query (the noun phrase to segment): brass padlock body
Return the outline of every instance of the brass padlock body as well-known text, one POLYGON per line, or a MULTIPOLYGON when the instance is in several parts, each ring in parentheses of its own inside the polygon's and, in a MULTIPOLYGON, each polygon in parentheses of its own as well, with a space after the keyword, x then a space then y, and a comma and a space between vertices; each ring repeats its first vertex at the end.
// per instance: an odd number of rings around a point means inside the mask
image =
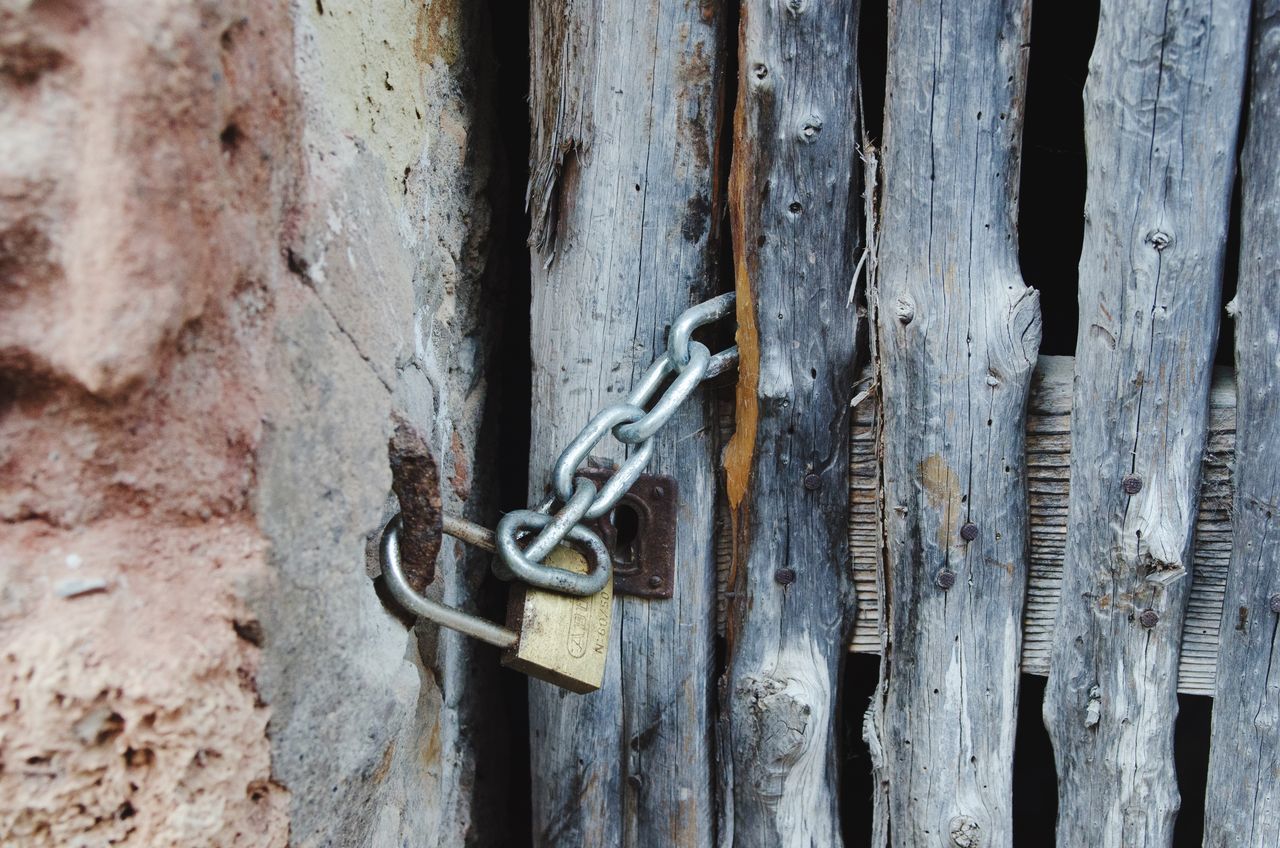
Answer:
MULTIPOLYGON (((505 666, 579 694, 595 691, 601 687, 607 657, 613 597, 613 580, 612 575, 602 590, 594 595, 580 597, 551 592, 517 583, 512 584, 509 597, 507 627, 520 635, 516 644, 504 651, 502 661, 505 666)), ((588 571, 587 558, 574 549, 562 543, 546 557, 545 564, 581 573, 588 571)))

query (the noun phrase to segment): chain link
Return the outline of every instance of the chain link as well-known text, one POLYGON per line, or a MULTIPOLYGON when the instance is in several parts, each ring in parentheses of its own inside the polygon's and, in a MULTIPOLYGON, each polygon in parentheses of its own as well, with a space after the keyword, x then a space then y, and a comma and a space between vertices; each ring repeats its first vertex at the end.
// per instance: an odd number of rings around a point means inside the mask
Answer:
POLYGON ((589 594, 603 587, 607 574, 591 592, 578 590, 589 581, 565 579, 597 576, 575 574, 540 563, 543 558, 567 537, 584 542, 583 533, 598 539, 597 535, 579 522, 607 515, 645 469, 654 452, 654 437, 702 381, 736 366, 738 352, 735 346, 712 356, 708 348, 690 337, 698 328, 729 315, 734 308, 735 294, 727 293, 690 308, 676 318, 669 333, 669 349, 653 363, 624 402, 610 405, 595 415, 562 452, 552 468, 552 487, 556 499, 565 505, 553 516, 548 513, 554 502, 546 502, 537 510, 518 510, 507 514, 498 525, 496 538, 501 564, 495 562, 495 572, 502 576, 513 576, 538 587, 575 594, 589 594), (598 491, 591 481, 574 476, 591 451, 610 433, 620 442, 634 447, 629 457, 598 491), (523 551, 518 543, 522 534, 538 529, 538 535, 523 551), (653 400, 665 382, 665 391, 653 400))

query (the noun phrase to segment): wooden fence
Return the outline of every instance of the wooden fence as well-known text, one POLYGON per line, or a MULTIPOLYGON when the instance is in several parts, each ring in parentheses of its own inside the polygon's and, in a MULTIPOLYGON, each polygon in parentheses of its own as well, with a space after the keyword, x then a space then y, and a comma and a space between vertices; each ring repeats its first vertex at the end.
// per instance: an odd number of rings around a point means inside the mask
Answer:
MULTIPOLYGON (((605 687, 586 698, 531 684, 533 823, 537 845, 833 845, 855 831, 880 846, 1010 846, 1020 673, 1048 675, 1043 711, 1058 772, 1059 846, 1171 846, 1179 802, 1173 734, 1178 691, 1215 696, 1204 845, 1276 845, 1280 825, 1280 683, 1273 679, 1280 586, 1273 516, 1280 499, 1280 0, 1103 0, 1084 98, 1087 181, 1075 358, 1038 356, 1043 325, 1034 279, 1023 281, 1018 258, 1019 171, 1029 52, 1052 33, 1031 33, 1031 0, 890 0, 882 138, 867 134, 859 93, 859 4, 795 0, 743 0, 737 20, 721 3, 534 0, 532 14, 533 446, 558 446, 607 398, 625 390, 665 342, 663 319, 731 280, 738 293, 739 374, 733 399, 680 413, 653 460, 680 481, 679 580, 672 602, 620 599, 605 687), (866 821, 842 821, 838 748, 865 743, 875 766, 875 813, 866 821), (1240 226, 1234 370, 1213 371, 1231 216, 1240 226), (841 666, 847 650, 882 655, 872 704, 841 700, 841 666), (842 716, 867 709, 862 740, 840 738, 842 716), (1238 165, 1242 202, 1231 207, 1238 165)), ((534 451, 534 479, 554 458, 534 451)))

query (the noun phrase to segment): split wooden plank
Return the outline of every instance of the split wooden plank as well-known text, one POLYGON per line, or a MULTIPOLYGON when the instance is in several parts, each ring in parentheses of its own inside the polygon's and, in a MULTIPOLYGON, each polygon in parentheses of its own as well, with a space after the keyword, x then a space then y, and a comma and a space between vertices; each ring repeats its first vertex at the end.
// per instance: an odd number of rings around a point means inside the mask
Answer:
MULTIPOLYGON (((716 146, 722 109, 722 16, 714 4, 534 1, 531 20, 533 145, 530 192, 533 227, 533 400, 530 463, 532 499, 539 500, 556 455, 599 408, 623 399, 647 367, 665 351, 669 323, 684 309, 713 295, 721 201, 717 196, 716 146)), ((664 844, 705 845, 714 841, 710 707, 714 682, 714 568, 711 549, 715 479, 707 392, 699 391, 661 431, 649 470, 677 477, 680 501, 674 598, 663 602, 620 597, 615 606, 610 659, 601 691, 581 697, 535 682, 529 687, 534 845, 637 846, 664 844)), ((623 449, 608 438, 593 454, 617 461, 623 449)))
POLYGON ((1139 3, 1104 0, 1084 98, 1088 160, 1085 228, 1079 278, 1080 320, 1076 351, 1068 531, 1044 712, 1055 751, 1059 779, 1058 844, 1166 846, 1170 842, 1179 799, 1173 759, 1177 664, 1189 583, 1200 469, 1206 442, 1210 385, 1246 46, 1248 0, 1175 0, 1139 3))
POLYGON ((1016 238, 1017 194, 1030 8, 1028 0, 980 0, 959 4, 927 0, 890 3, 887 90, 875 301, 882 406, 888 653, 882 666, 882 703, 871 721, 880 731, 880 820, 887 816, 893 845, 974 844, 1008 846, 1012 839, 1012 769, 1028 538, 1023 416, 1040 338, 1039 297, 1020 278, 1016 238))
MULTIPOLYGON (((1071 398, 1074 360, 1070 357, 1040 356, 1032 381, 1026 420, 1030 526, 1029 583, 1023 624, 1022 673, 1048 675, 1053 628, 1061 585, 1069 487, 1071 398)), ((1203 461, 1192 578, 1179 663, 1178 692, 1212 697, 1227 565, 1231 549, 1231 471, 1234 460, 1235 422, 1235 384, 1231 370, 1217 369, 1211 391, 1207 449, 1203 461)), ((858 587, 856 624, 849 650, 861 653, 879 653, 880 601, 875 581, 876 547, 882 537, 873 522, 880 482, 874 461, 876 401, 873 395, 856 409, 851 444, 851 511, 849 533, 855 578, 858 587)))
POLYGON ((1204 845, 1213 848, 1258 848, 1275 845, 1280 831, 1280 681, 1272 676, 1280 658, 1280 566, 1280 394, 1280 369, 1276 335, 1280 322, 1280 111, 1280 0, 1264 0, 1256 5, 1252 49, 1251 102, 1242 161, 1241 253, 1237 294, 1234 302, 1236 363, 1239 395, 1233 555, 1225 589, 1227 601, 1221 615, 1221 638, 1206 797, 1204 845))
POLYGON ((728 666, 721 688, 725 821, 722 845, 839 845, 837 689, 853 612, 845 521, 849 507, 849 431, 855 372, 856 311, 848 303, 861 229, 855 108, 858 4, 751 1, 742 3, 738 91, 730 185, 740 358, 735 430, 724 457, 732 543, 729 583, 733 593, 727 628, 728 666))

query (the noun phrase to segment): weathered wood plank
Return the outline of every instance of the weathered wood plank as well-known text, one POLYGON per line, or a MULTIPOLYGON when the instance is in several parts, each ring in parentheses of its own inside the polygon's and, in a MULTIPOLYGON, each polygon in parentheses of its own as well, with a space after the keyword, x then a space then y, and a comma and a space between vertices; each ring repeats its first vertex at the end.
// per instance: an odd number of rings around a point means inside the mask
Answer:
MULTIPOLYGON (((1027 421, 1027 448, 1031 521, 1030 580, 1024 622, 1022 669, 1025 673, 1048 675, 1054 627, 1062 580, 1064 545, 1067 532, 1067 504, 1070 487, 1070 415, 1073 363, 1070 357, 1042 357, 1033 382, 1027 421)), ((1230 548, 1230 475, 1235 433, 1235 393, 1232 373, 1222 368, 1215 376, 1211 391, 1207 449, 1203 459, 1190 592, 1183 632, 1178 677, 1179 692, 1212 696, 1222 590, 1230 548)))
POLYGON ((1188 590, 1200 470, 1206 439, 1209 394, 1244 62, 1248 0, 1176 0, 1140 3, 1104 0, 1084 98, 1088 160, 1085 228, 1079 278, 1080 314, 1072 420, 1071 482, 1061 595, 1054 631, 1044 716, 1055 750, 1059 781, 1058 844, 1168 846, 1179 801, 1173 758, 1177 663, 1188 590))
MULTIPOLYGON (((1022 673, 1048 675, 1053 626, 1061 587, 1070 460, 1070 415, 1073 373, 1072 357, 1040 356, 1032 381, 1026 420, 1030 527, 1029 582, 1023 622, 1022 673)), ((1235 421, 1235 389, 1232 371, 1218 368, 1211 388, 1208 441, 1203 463, 1190 595, 1184 624, 1178 676, 1179 693, 1213 696, 1219 627, 1231 540, 1231 470, 1234 459, 1235 421)), ((880 598, 875 588, 876 548, 881 536, 874 523, 875 502, 879 489, 878 468, 858 457, 874 457, 875 433, 872 426, 877 411, 874 396, 856 408, 852 444, 850 543, 858 588, 856 625, 849 649, 863 653, 879 653, 880 598)))
POLYGON ((893 845, 972 844, 1007 846, 1011 841, 1012 770, 1026 557, 1028 548, 1023 415, 1040 337, 1038 297, 1020 278, 1016 243, 1017 188, 1030 7, 1028 0, 989 0, 960 4, 931 1, 890 3, 887 93, 875 304, 883 411, 884 523, 888 595, 888 648, 878 723, 888 818, 893 845))
POLYGON ((1277 357, 1277 329, 1280 325, 1280 109, 1280 0, 1264 0, 1256 5, 1252 50, 1251 102, 1242 161, 1241 256, 1234 310, 1239 424, 1236 451, 1233 550, 1225 588, 1226 603, 1221 615, 1221 637, 1206 800, 1204 845, 1214 848, 1246 848, 1276 845, 1280 828, 1280 683, 1271 676, 1280 654, 1276 600, 1280 591, 1280 530, 1275 513, 1280 510, 1280 363, 1277 357))
POLYGON ((848 466, 850 402, 853 393, 856 313, 846 302, 859 249, 860 225, 855 116, 857 4, 749 1, 742 4, 738 91, 730 188, 740 351, 735 431, 724 458, 732 538, 732 559, 728 583, 734 592, 727 629, 728 663, 721 694, 726 750, 721 755, 727 808, 722 843, 742 846, 839 844, 836 690, 853 611, 845 520, 849 507, 848 466))
MULTIPOLYGON (((666 345, 667 325, 681 310, 713 294, 717 212, 715 155, 721 110, 721 15, 711 4, 662 3, 636 6, 619 0, 569 3, 535 0, 532 12, 532 104, 535 132, 530 203, 535 219, 533 266, 533 381, 531 497, 539 499, 556 455, 600 407, 621 399, 666 345)), ((709 411, 699 392, 660 432, 651 470, 676 476, 681 500, 677 545, 677 584, 670 602, 620 598, 615 607, 610 661, 601 691, 578 697, 536 682, 530 688, 534 844, 539 845, 704 845, 713 842, 710 715, 713 679, 714 577, 711 547, 714 485, 709 411)), ((621 447, 607 439, 594 453, 602 458, 621 459, 621 447)))

